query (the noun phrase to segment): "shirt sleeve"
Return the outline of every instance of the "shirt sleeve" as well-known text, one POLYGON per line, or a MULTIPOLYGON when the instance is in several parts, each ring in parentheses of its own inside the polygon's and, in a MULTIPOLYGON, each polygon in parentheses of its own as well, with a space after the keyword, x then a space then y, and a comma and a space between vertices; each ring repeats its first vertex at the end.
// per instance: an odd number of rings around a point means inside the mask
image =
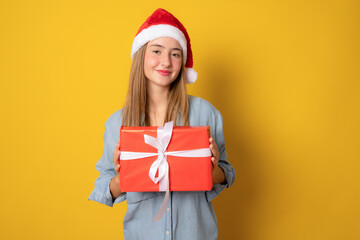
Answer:
POLYGON ((216 112, 214 119, 216 120, 211 124, 215 131, 212 131, 213 138, 214 138, 219 150, 220 155, 219 158, 219 167, 224 171, 225 177, 225 183, 221 184, 214 184, 213 188, 209 191, 206 192, 206 196, 208 201, 210 201, 220 194, 225 188, 230 188, 233 183, 235 179, 235 171, 232 165, 229 162, 228 163, 223 130, 223 119, 221 114, 217 109, 216 112))
POLYGON ((109 184, 111 180, 116 174, 114 167, 113 160, 113 153, 119 137, 115 136, 114 132, 116 129, 109 118, 105 125, 105 132, 103 137, 104 139, 104 148, 102 156, 96 164, 96 169, 100 172, 100 176, 95 180, 95 186, 93 190, 88 199, 104 204, 111 207, 116 203, 122 202, 122 201, 126 200, 126 193, 122 194, 114 200, 111 194, 109 184))

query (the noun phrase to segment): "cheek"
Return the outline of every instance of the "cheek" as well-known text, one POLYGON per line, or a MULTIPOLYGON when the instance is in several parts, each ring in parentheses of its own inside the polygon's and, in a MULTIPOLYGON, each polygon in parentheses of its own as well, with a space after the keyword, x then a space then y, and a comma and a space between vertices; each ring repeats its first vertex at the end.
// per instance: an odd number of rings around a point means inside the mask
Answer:
POLYGON ((147 68, 145 67, 151 68, 157 65, 157 60, 154 58, 149 56, 145 56, 144 62, 145 68, 147 68))
POLYGON ((178 59, 174 60, 173 64, 174 68, 176 68, 177 71, 180 71, 182 64, 182 60, 181 59, 178 59))

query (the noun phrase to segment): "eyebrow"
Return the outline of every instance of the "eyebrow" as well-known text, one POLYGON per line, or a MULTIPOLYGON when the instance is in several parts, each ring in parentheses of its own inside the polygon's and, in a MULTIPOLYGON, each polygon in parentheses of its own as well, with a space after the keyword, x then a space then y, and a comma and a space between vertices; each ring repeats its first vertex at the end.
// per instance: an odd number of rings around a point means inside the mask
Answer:
MULTIPOLYGON (((153 44, 149 46, 152 47, 158 47, 165 48, 165 47, 159 44, 153 44)), ((173 48, 170 50, 175 50, 182 51, 180 48, 173 48)))

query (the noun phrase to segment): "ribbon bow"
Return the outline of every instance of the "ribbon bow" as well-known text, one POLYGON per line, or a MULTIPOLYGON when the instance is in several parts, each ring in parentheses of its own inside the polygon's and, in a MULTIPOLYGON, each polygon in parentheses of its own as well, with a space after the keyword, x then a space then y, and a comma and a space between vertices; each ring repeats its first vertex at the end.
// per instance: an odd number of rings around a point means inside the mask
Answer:
POLYGON ((166 150, 170 141, 172 134, 173 125, 173 121, 165 123, 164 127, 158 127, 157 132, 158 139, 151 136, 144 134, 144 139, 145 143, 152 146, 158 150, 158 157, 153 163, 150 168, 149 172, 149 176, 156 185, 159 181, 159 191, 169 191, 168 177, 168 173, 169 167, 166 156, 167 156, 166 150), (158 172, 158 177, 155 177, 157 170, 158 172))

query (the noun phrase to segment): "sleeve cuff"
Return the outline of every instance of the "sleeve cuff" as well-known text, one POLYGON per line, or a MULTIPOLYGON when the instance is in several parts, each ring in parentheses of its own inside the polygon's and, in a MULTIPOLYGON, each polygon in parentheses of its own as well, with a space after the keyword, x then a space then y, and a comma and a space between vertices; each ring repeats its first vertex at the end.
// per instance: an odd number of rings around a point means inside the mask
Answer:
POLYGON ((234 180, 234 172, 232 167, 226 167, 230 165, 220 163, 219 161, 219 167, 224 171, 225 179, 225 183, 223 184, 214 184, 213 188, 209 191, 206 192, 206 197, 209 203, 211 201, 217 196, 226 188, 228 188, 233 184, 234 180))
POLYGON ((211 190, 206 192, 206 197, 208 202, 212 201, 215 197, 219 195, 221 191, 222 192, 226 187, 226 184, 214 184, 212 189, 211 190))
POLYGON ((226 181, 224 185, 228 188, 231 187, 235 179, 235 173, 233 167, 232 167, 228 164, 224 164, 220 162, 219 161, 219 166, 224 172, 225 177, 225 181, 226 181))
POLYGON ((95 188, 94 190, 89 197, 88 200, 92 200, 106 205, 112 208, 113 204, 119 203, 125 200, 126 200, 126 193, 123 193, 113 201, 113 198, 111 194, 109 184, 111 179, 107 179, 97 184, 102 185, 98 187, 100 188, 95 188), (105 189, 102 191, 100 190, 105 189))

